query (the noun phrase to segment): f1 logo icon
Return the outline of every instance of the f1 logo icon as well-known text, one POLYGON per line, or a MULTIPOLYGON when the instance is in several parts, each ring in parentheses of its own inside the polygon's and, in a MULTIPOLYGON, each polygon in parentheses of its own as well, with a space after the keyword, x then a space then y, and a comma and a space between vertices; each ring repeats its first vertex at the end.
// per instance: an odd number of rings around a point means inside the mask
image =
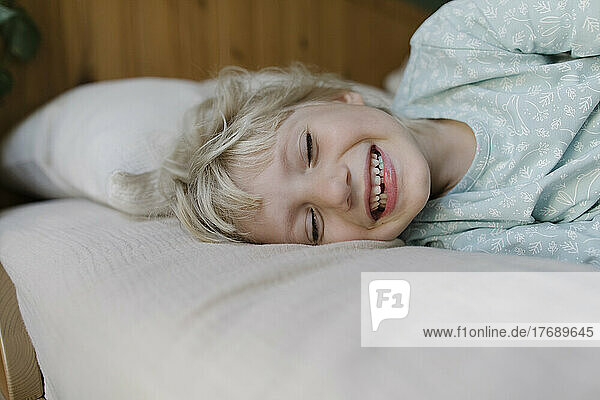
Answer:
POLYGON ((409 311, 410 289, 410 284, 404 280, 374 280, 369 283, 369 294, 372 328, 373 332, 377 331, 382 321, 386 319, 401 319, 406 317, 409 311))

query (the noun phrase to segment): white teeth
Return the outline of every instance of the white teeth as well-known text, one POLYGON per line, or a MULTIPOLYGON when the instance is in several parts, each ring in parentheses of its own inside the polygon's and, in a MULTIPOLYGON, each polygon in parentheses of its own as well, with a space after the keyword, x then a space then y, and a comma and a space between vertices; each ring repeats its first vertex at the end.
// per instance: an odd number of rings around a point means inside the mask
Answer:
POLYGON ((381 186, 384 182, 384 174, 383 161, 381 157, 374 153, 371 153, 370 171, 371 179, 371 186, 370 201, 369 203, 371 211, 380 210, 384 210, 386 205, 387 198, 387 194, 383 193, 381 186))

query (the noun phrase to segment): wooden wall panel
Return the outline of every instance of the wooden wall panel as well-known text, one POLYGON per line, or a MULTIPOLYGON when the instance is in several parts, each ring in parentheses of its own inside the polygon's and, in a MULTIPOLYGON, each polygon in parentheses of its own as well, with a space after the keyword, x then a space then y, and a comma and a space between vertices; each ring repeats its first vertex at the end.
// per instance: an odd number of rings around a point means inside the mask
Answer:
POLYGON ((343 1, 321 1, 319 5, 318 17, 320 30, 318 39, 319 49, 319 63, 325 69, 343 74, 346 65, 348 61, 346 55, 346 49, 344 45, 346 39, 346 31, 349 26, 346 22, 349 14, 347 3, 343 1))
POLYGON ((188 79, 203 79, 213 75, 217 70, 219 63, 219 46, 217 42, 218 36, 217 2, 205 0, 206 1, 179 1, 179 25, 180 49, 182 53, 181 62, 182 73, 180 77, 188 79), (189 66, 185 64, 189 62, 189 66))
POLYGON ((42 33, 41 47, 35 59, 25 64, 8 64, 15 78, 14 90, 0 102, 0 137, 11 126, 40 105, 68 89, 86 82, 141 76, 161 76, 201 80, 214 75, 222 66, 235 64, 254 69, 272 65, 288 65, 293 59, 316 65, 325 70, 339 73, 347 78, 374 85, 381 85, 384 76, 400 64, 408 52, 409 37, 428 14, 412 4, 397 0, 22 0, 18 1, 32 16, 42 33))
MULTIPOLYGON (((62 75, 65 80, 64 85, 68 87, 72 87, 87 82, 93 81, 93 73, 92 60, 90 56, 91 37, 90 16, 89 18, 88 8, 84 2, 74 2, 71 0, 61 0, 60 9, 60 15, 61 29, 55 33, 42 31, 42 41, 38 56, 40 57, 51 49, 47 47, 45 41, 47 36, 57 34, 62 38, 62 49, 61 54, 64 59, 64 70, 62 75)), ((39 12, 41 7, 26 6, 24 7, 29 11, 39 12)), ((53 49, 50 51, 58 51, 58 49, 53 49)), ((38 20, 34 17, 36 24, 38 20)))
POLYGON ((253 49, 254 50, 255 62, 258 66, 277 65, 282 64, 284 59, 283 52, 283 41, 281 28, 282 2, 278 0, 255 0, 252 31, 253 36, 261 39, 255 41, 253 49))
POLYGON ((319 49, 320 45, 319 26, 319 10, 318 1, 310 0, 298 0, 289 2, 282 10, 281 20, 282 26, 281 35, 284 40, 282 50, 282 54, 285 61, 292 60, 302 60, 307 63, 312 64, 319 64, 319 49))
POLYGON ((231 64, 244 66, 256 64, 255 59, 254 48, 257 40, 252 28, 255 16, 255 7, 254 2, 250 1, 228 0, 222 0, 217 3, 217 40, 216 42, 219 56, 218 61, 218 66, 231 64))

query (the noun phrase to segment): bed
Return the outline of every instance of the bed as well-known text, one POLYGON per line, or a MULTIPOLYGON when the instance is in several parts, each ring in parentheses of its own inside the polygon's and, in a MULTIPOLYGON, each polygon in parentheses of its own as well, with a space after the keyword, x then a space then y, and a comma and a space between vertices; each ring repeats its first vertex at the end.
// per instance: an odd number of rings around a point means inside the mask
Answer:
MULTIPOLYGON (((0 213, 0 254, 3 266, 16 289, 19 308, 6 302, 4 291, 2 309, 21 313, 40 368, 28 370, 27 378, 17 379, 11 370, 10 400, 39 398, 43 394, 47 400, 94 399, 170 399, 193 398, 228 399, 294 399, 435 398, 547 398, 594 398, 597 390, 598 349, 576 348, 541 349, 537 348, 360 348, 360 271, 590 271, 592 266, 568 264, 546 259, 466 253, 429 248, 406 247, 376 242, 349 242, 317 247, 297 245, 217 245, 194 242, 173 219, 140 220, 86 199, 56 199, 14 207, 0 213), (39 370, 43 376, 43 392, 40 387, 39 370)), ((23 354, 22 363, 32 365, 35 356, 26 340, 11 343, 2 312, 4 355, 23 354)), ((26 338, 24 330, 14 333, 26 338)))

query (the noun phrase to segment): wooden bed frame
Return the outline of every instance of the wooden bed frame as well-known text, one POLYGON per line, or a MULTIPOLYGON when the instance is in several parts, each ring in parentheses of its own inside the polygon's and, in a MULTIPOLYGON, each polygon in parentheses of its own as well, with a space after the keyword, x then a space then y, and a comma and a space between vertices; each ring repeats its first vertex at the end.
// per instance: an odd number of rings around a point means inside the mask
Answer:
POLYGON ((44 399, 43 378, 37 360, 34 348, 25 327, 18 305, 15 286, 0 263, 0 394, 0 399, 9 400, 33 400, 44 399))

